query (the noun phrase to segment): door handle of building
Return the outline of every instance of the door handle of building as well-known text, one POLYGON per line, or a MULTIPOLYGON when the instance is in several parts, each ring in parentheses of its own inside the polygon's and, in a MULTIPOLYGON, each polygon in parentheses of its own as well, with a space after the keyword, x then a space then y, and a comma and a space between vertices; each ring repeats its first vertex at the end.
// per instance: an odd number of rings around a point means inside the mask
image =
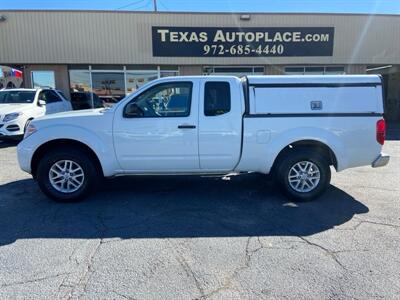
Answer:
POLYGON ((181 124, 183 125, 178 125, 178 129, 194 129, 197 127, 194 125, 181 124))

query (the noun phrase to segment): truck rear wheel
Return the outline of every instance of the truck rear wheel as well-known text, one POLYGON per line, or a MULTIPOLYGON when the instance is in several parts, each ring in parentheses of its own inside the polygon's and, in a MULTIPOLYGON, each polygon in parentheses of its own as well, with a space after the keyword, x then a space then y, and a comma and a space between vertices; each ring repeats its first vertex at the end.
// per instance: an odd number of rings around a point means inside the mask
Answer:
POLYGON ((331 173, 328 161, 326 157, 319 153, 310 149, 298 149, 289 154, 278 162, 276 177, 285 195, 291 200, 304 201, 315 199, 325 191, 330 182, 331 177, 331 173))
POLYGON ((60 150, 53 150, 52 153, 46 153, 39 162, 37 172, 37 180, 40 188, 44 194, 58 202, 75 202, 85 197, 91 191, 97 180, 97 174, 95 165, 84 151, 72 148, 68 148, 60 150))

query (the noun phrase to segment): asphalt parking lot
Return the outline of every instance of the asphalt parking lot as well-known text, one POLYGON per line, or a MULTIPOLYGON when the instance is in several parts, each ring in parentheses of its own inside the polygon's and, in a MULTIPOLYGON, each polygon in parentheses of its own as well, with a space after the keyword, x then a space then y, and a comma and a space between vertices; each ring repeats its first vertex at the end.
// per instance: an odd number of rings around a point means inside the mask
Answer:
POLYGON ((134 177, 109 180, 91 197, 84 202, 73 204, 57 204, 44 197, 32 179, 18 168, 15 145, 0 142, 0 299, 254 299, 258 298, 319 299, 368 299, 373 298, 400 299, 400 141, 395 139, 385 144, 384 150, 392 156, 390 165, 385 168, 375 169, 364 167, 333 174, 332 185, 325 196, 314 202, 294 204, 281 196, 272 182, 257 174, 226 177, 134 177))

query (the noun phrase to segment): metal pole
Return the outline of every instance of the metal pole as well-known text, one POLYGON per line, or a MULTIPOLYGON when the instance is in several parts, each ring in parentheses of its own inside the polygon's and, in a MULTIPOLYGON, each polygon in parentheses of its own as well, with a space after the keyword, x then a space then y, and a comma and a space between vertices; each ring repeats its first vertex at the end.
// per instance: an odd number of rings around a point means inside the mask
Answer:
POLYGON ((153 0, 154 7, 154 11, 157 12, 157 0, 153 0))
POLYGON ((92 67, 93 66, 89 65, 89 71, 90 85, 90 89, 91 103, 91 107, 93 110, 94 106, 93 91, 92 73, 92 67))

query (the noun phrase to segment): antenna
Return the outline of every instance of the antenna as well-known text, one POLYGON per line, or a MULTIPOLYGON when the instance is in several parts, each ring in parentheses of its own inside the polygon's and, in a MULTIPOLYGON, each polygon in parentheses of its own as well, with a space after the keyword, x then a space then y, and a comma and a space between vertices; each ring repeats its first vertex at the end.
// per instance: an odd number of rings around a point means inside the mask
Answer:
POLYGON ((157 12, 157 0, 153 0, 154 7, 154 11, 157 12))

